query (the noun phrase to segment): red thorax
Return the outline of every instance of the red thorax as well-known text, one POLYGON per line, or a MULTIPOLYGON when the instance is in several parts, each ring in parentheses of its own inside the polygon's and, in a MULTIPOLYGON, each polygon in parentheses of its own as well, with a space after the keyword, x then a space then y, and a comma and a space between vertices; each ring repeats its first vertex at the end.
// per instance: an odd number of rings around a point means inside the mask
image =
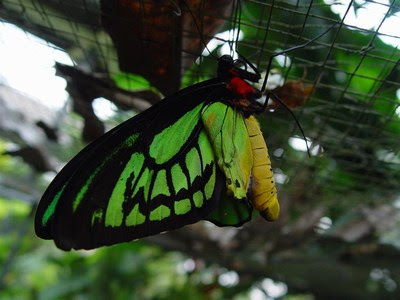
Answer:
POLYGON ((232 69, 228 71, 233 75, 233 77, 229 82, 227 85, 227 88, 242 98, 248 98, 249 95, 255 93, 255 89, 244 80, 240 78, 235 70, 232 69))

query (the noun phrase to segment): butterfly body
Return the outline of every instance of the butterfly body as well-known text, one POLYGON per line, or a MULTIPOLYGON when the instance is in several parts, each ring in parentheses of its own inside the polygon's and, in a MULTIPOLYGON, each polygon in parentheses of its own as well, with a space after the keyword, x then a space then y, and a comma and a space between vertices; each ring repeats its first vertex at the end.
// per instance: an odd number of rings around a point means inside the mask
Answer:
POLYGON ((234 67, 231 57, 222 57, 219 62, 218 77, 192 86, 164 99, 144 112, 119 125, 86 147, 61 170, 44 194, 38 207, 35 222, 36 234, 45 239, 53 239, 58 247, 65 250, 74 249, 89 249, 131 240, 173 229, 205 219, 221 226, 240 226, 251 218, 252 204, 246 199, 249 188, 255 199, 262 198, 254 206, 263 211, 275 206, 275 214, 270 219, 277 218, 276 209, 277 202, 275 186, 265 187, 265 168, 269 162, 259 157, 267 156, 266 147, 257 145, 262 137, 257 123, 251 114, 260 110, 261 105, 255 100, 260 93, 244 80, 256 80, 255 74, 234 67), (273 191, 274 197, 265 198, 259 195, 267 190, 273 191), (251 176, 255 184, 250 188, 251 176))

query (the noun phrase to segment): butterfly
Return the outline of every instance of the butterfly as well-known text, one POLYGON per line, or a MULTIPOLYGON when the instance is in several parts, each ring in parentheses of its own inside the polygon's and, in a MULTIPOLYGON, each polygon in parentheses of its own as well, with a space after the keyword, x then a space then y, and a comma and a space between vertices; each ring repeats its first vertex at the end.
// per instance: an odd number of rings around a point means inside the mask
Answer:
POLYGON ((191 86, 165 98, 150 108, 114 128, 90 144, 74 157, 59 173, 46 190, 38 206, 35 219, 35 234, 44 239, 53 239, 57 247, 64 250, 77 249, 90 249, 125 242, 181 227, 202 220, 208 220, 219 226, 240 226, 251 219, 253 207, 268 221, 277 220, 279 213, 279 204, 267 147, 258 124, 253 114, 264 110, 264 106, 257 101, 262 94, 248 83, 260 80, 260 75, 242 68, 228 54, 219 58, 217 77, 191 86))

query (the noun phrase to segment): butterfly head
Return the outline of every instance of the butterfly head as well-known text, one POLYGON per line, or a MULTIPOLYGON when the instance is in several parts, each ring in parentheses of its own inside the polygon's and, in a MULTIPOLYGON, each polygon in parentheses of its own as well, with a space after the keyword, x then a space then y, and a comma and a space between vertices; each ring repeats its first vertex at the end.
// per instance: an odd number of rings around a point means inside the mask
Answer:
POLYGON ((260 75, 256 69, 250 63, 243 59, 241 59, 234 61, 232 57, 228 55, 224 55, 219 59, 218 68, 218 77, 222 79, 226 82, 226 87, 232 97, 229 97, 228 102, 242 111, 246 115, 252 114, 263 110, 262 105, 257 101, 262 95, 262 93, 247 82, 258 82, 260 78, 260 75), (248 64, 257 73, 249 72, 247 69, 248 64), (241 64, 245 68, 240 68, 241 64))
POLYGON ((227 78, 238 77, 245 80, 256 83, 262 78, 254 66, 245 59, 239 59, 235 60, 229 55, 224 55, 219 58, 218 65, 218 77, 223 78, 227 78), (247 71, 247 67, 250 66, 256 73, 247 71), (240 66, 244 66, 244 69, 240 67, 240 66))

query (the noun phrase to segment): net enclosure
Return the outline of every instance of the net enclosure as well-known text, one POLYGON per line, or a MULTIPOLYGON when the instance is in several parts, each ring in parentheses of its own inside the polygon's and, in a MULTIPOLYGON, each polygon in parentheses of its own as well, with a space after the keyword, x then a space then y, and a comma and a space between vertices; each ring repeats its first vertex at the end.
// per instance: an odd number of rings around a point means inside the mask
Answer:
POLYGON ((70 55, 76 67, 88 74, 100 74, 118 88, 133 90, 155 88, 166 95, 197 81, 215 76, 215 58, 224 53, 232 54, 238 52, 254 64, 265 75, 270 57, 279 51, 283 54, 273 59, 269 74, 269 90, 281 86, 278 92, 290 101, 302 100, 305 104, 294 110, 307 136, 312 156, 308 157, 294 120, 282 109, 263 114, 261 121, 277 171, 277 179, 285 196, 290 201, 308 203, 326 201, 336 204, 339 195, 345 195, 342 200, 350 206, 354 198, 373 203, 386 202, 398 198, 399 184, 399 69, 398 1, 184 1, 162 1, 155 3, 151 1, 16 1, 2 0, 0 16, 3 22, 11 23, 43 39, 49 46, 62 49, 70 55), (321 36, 306 47, 284 54, 284 50, 306 43, 317 36, 321 36), (205 50, 204 43, 209 43, 205 50))
MULTIPOLYGON (((303 216, 312 223, 305 231, 315 227, 323 215, 333 221, 332 235, 353 242, 365 237, 362 233, 353 235, 339 225, 347 222, 350 212, 365 217, 385 218, 387 209, 392 212, 400 200, 400 1, 374 1, 328 0, 323 1, 199 0, 132 1, 120 0, 0 0, 0 21, 15 25, 24 31, 41 38, 38 42, 66 52, 72 58, 73 66, 56 63, 57 74, 67 79, 67 89, 72 99, 74 110, 85 119, 84 137, 88 141, 98 137, 104 130, 103 122, 98 119, 92 109, 92 103, 95 98, 104 97, 118 106, 119 111, 140 111, 181 88, 215 76, 218 56, 229 54, 236 58, 243 57, 254 65, 264 77, 268 77, 266 90, 277 94, 294 112, 304 131, 310 150, 308 156, 306 145, 294 119, 280 104, 270 100, 269 109, 258 116, 270 153, 282 209, 281 219, 268 232, 280 231, 303 216)), ((276 242, 276 252, 289 246, 276 242)), ((257 228, 247 227, 259 233, 263 230, 257 222, 257 228)), ((245 239, 246 227, 239 237, 245 239)))

